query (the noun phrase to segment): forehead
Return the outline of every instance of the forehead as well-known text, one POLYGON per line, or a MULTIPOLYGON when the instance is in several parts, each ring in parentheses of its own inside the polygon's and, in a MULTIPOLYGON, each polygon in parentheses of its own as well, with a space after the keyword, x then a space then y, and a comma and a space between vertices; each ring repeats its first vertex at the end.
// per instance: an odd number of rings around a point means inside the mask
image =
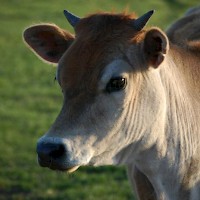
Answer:
POLYGON ((133 20, 135 20, 135 15, 118 14, 104 13, 100 13, 98 14, 94 14, 80 20, 75 29, 76 35, 80 35, 85 34, 89 36, 91 40, 92 39, 99 38, 97 37, 101 36, 101 38, 118 37, 118 39, 119 39, 124 36, 134 32, 133 24, 133 20), (122 35, 120 34, 123 33, 122 35))
POLYGON ((132 22, 133 16, 120 14, 116 15, 112 14, 107 14, 95 14, 81 20, 77 26, 75 30, 76 36, 75 40, 72 45, 67 51, 64 55, 59 63, 59 69, 58 71, 63 88, 72 88, 83 86, 86 82, 88 86, 88 82, 94 87, 96 86, 101 73, 107 64, 117 57, 119 59, 125 52, 125 50, 128 46, 131 39, 135 36, 137 32, 132 28, 132 22))

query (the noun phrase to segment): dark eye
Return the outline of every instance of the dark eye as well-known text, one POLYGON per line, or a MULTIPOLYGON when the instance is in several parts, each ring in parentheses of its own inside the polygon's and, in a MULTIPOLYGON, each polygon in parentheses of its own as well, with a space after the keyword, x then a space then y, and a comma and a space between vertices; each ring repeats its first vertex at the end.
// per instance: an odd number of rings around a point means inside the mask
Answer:
POLYGON ((106 91, 110 93, 113 92, 125 89, 127 82, 125 78, 119 77, 114 77, 116 78, 111 78, 106 87, 106 91))

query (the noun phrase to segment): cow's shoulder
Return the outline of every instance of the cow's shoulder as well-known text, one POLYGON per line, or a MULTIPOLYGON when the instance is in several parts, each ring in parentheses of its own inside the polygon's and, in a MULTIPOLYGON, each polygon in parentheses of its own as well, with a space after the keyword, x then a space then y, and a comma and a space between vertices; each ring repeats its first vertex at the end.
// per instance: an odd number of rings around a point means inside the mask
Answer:
POLYGON ((185 14, 185 15, 176 21, 166 30, 168 37, 171 42, 180 46, 183 48, 186 48, 196 52, 196 53, 200 53, 200 19, 199 21, 200 15, 200 6, 189 9, 185 14))

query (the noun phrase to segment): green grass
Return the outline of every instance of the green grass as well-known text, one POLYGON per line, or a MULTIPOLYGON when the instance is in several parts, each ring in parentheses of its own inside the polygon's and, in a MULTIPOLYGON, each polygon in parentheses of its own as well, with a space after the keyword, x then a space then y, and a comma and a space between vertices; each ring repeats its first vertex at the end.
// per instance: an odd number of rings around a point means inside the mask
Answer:
POLYGON ((89 167, 83 167, 73 174, 69 175, 65 173, 58 173, 45 169, 41 168, 37 165, 35 148, 37 139, 45 133, 53 122, 61 107, 62 103, 62 96, 58 85, 54 82, 55 68, 43 63, 33 54, 27 49, 22 40, 22 33, 24 28, 34 23, 47 22, 53 22, 64 28, 72 30, 62 14, 62 9, 68 9, 78 15, 83 16, 89 13, 101 10, 109 11, 111 10, 122 11, 128 6, 130 11, 136 11, 139 15, 151 9, 157 10, 149 25, 155 25, 165 29, 172 21, 180 16, 190 7, 198 4, 199 0, 156 0, 152 1, 146 0, 126 0, 122 1, 112 0, 62 0, 56 1, 50 0, 46 1, 36 0, 0 0, 0 51, 1 55, 0 62, 0 200, 48 199, 53 200, 65 199, 70 200, 113 200, 133 200, 134 198, 126 176, 126 172, 124 168, 109 167, 101 167, 97 168, 89 167))

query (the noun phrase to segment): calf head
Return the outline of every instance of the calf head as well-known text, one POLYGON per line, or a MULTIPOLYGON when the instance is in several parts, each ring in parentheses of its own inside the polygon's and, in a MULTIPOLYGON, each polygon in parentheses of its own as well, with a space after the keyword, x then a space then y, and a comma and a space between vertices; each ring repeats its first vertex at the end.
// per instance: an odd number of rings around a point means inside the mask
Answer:
POLYGON ((143 147, 149 145, 156 137, 151 138, 151 132, 160 122, 159 118, 162 118, 164 101, 163 96, 163 91, 157 68, 163 61, 168 49, 168 42, 167 38, 163 32, 157 28, 152 28, 149 30, 143 30, 143 27, 154 12, 151 11, 136 20, 135 15, 100 13, 96 14, 80 19, 65 11, 66 16, 75 29, 75 36, 53 24, 44 24, 32 26, 26 29, 24 33, 24 40, 36 54, 44 60, 53 63, 58 63, 56 78, 62 90, 64 98, 62 109, 54 123, 50 129, 43 137, 39 139, 37 146, 39 165, 53 169, 72 171, 83 165, 94 165, 117 164, 121 163, 120 159, 115 156, 124 150, 128 145, 136 145, 142 141, 143 147))

